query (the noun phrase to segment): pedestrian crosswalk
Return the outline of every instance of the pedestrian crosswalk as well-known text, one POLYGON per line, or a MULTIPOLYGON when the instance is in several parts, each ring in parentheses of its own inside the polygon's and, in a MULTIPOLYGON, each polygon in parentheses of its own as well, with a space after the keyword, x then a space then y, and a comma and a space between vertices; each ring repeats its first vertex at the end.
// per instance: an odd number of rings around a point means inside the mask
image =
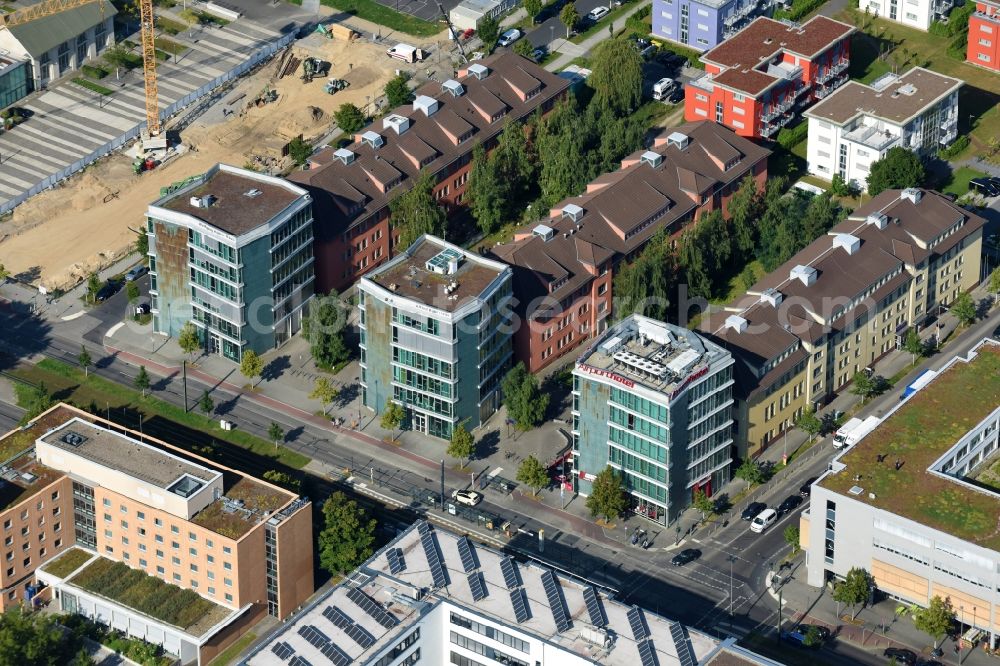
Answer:
MULTIPOLYGON (((131 71, 118 78, 113 72, 98 84, 113 91, 111 95, 102 95, 73 81, 78 72, 50 85, 49 89, 21 101, 18 106, 32 112, 27 121, 0 136, 0 213, 6 210, 18 199, 47 179, 64 171, 130 130, 145 119, 145 98, 141 71, 131 71)), ((190 50, 157 65, 159 102, 162 109, 192 93, 240 65, 282 36, 275 31, 241 20, 220 28, 201 27, 174 36, 172 40, 188 46, 190 50)))

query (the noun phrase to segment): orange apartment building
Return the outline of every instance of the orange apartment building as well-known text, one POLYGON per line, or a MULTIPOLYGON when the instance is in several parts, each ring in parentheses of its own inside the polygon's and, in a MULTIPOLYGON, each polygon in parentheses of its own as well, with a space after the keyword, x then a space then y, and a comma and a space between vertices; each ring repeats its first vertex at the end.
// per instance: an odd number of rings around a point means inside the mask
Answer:
POLYGON ((27 429, 15 431, 0 439, 0 450, 21 449, 11 467, 18 476, 3 487, 21 489, 1 517, 8 539, 3 552, 9 567, 3 588, 5 608, 37 588, 35 577, 62 610, 82 612, 148 641, 162 645, 184 663, 205 663, 265 615, 285 618, 313 592, 312 504, 289 491, 220 466, 176 447, 122 428, 68 405, 58 405, 37 418, 27 429), (117 562, 145 573, 146 584, 169 590, 171 586, 197 593, 211 610, 195 627, 178 627, 135 610, 127 603, 78 586, 74 581, 92 567, 104 567, 117 562), (77 547, 80 567, 57 574, 47 569, 62 552, 77 547))
POLYGON ((710 120, 724 125, 744 137, 774 139, 780 129, 794 120, 805 107, 831 93, 848 79, 850 36, 857 30, 853 26, 822 16, 816 16, 802 25, 760 17, 738 33, 701 56, 706 73, 687 84, 685 90, 685 117, 687 121, 710 120))
POLYGON ((350 146, 334 150, 330 147, 312 156, 309 169, 293 173, 289 179, 306 188, 313 197, 316 293, 339 292, 351 286, 361 275, 388 260, 397 250, 398 233, 391 237, 389 201, 410 187, 423 169, 432 172, 437 182, 433 195, 451 215, 462 209, 473 149, 481 143, 489 150, 508 122, 525 120, 536 111, 546 112, 567 92, 570 82, 511 52, 503 52, 461 68, 454 79, 428 83, 415 91, 414 102, 397 108, 356 136, 350 146))
POLYGON ((1000 2, 989 0, 976 0, 976 9, 969 17, 967 61, 974 64, 996 71, 1000 71, 1000 2))
POLYGON ((517 232, 513 241, 492 249, 494 255, 514 268, 515 311, 519 318, 513 335, 515 361, 523 361, 531 373, 540 370, 607 329, 612 310, 614 269, 622 260, 632 260, 658 231, 665 228, 676 237, 687 224, 716 209, 726 214, 728 202, 746 176, 752 176, 762 189, 767 177, 767 159, 771 152, 715 123, 701 122, 684 125, 655 138, 650 150, 636 152, 623 160, 620 169, 592 180, 584 194, 564 200, 551 209, 548 220, 517 232))

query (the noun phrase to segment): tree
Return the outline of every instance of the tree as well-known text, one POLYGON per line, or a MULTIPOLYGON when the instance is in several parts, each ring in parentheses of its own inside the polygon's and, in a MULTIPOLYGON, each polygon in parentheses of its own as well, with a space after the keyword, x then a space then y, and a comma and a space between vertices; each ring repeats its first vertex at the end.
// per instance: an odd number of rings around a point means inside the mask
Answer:
POLYGON ((408 76, 404 74, 400 74, 389 80, 383 89, 387 99, 387 104, 389 108, 393 108, 411 103, 414 99, 414 95, 408 85, 408 76))
POLYGON ((315 381, 314 386, 309 396, 310 399, 315 399, 320 401, 323 408, 323 414, 327 415, 327 406, 339 397, 339 392, 327 377, 317 377, 315 381))
POLYGON ((911 327, 908 331, 904 343, 904 349, 911 354, 911 364, 915 363, 916 356, 924 354, 924 344, 917 333, 915 329, 911 327))
POLYGON ((850 606, 852 610, 852 622, 856 616, 855 608, 857 604, 863 604, 868 600, 871 588, 870 576, 864 568, 854 567, 847 574, 844 580, 834 586, 833 597, 836 601, 850 606))
POLYGON ((619 320, 633 313, 637 313, 656 319, 667 319, 671 293, 677 281, 676 255, 670 248, 670 239, 666 230, 661 230, 653 236, 637 258, 630 264, 623 262, 614 274, 612 291, 615 303, 614 318, 619 320))
POLYGON ((102 55, 103 59, 116 70, 116 78, 120 78, 120 68, 130 69, 136 64, 137 59, 131 52, 126 44, 119 42, 106 49, 102 55))
POLYGON ((696 489, 692 499, 691 506, 700 512, 701 512, 703 521, 706 519, 707 515, 714 512, 715 508, 715 502, 701 489, 696 489))
POLYGON ((126 293, 127 299, 129 303, 135 303, 138 299, 140 295, 140 290, 138 284, 134 281, 129 281, 126 285, 126 293))
POLYGON ((758 280, 758 276, 753 264, 749 263, 744 267, 739 275, 739 280, 741 285, 745 291, 749 291, 758 280))
POLYGON ((392 432, 392 438, 396 439, 395 430, 401 428, 406 416, 404 408, 399 404, 390 400, 387 404, 381 417, 380 424, 382 428, 392 432))
POLYGON ((193 323, 189 321, 184 324, 181 329, 178 336, 178 344, 182 351, 189 355, 193 355, 201 346, 201 340, 198 329, 193 323))
POLYGON ((784 530, 783 534, 785 542, 791 547, 793 555, 799 552, 800 548, 800 528, 794 525, 789 525, 784 530))
POLYGON ((500 34, 500 26, 496 18, 490 16, 486 16, 479 21, 478 30, 479 37, 482 42, 484 50, 488 53, 494 49, 500 34))
POLYGON ((542 421, 549 402, 549 394, 540 394, 537 378, 527 372, 523 362, 519 362, 516 366, 507 372, 501 383, 501 387, 504 403, 507 408, 508 417, 514 419, 519 430, 526 431, 536 426, 542 421))
POLYGON ((803 638, 803 645, 808 648, 812 648, 819 647, 822 642, 822 636, 817 626, 813 625, 808 625, 805 630, 803 638))
POLYGON ((295 137, 288 143, 288 153, 294 163, 299 166, 305 164, 311 156, 313 152, 313 147, 307 142, 300 137, 295 137))
POLYGON ((92 358, 85 346, 81 345, 81 350, 77 357, 78 364, 85 370, 85 378, 89 376, 89 368, 93 363, 92 358))
POLYGON ((26 411, 21 420, 22 425, 26 423, 48 409, 52 406, 52 397, 43 381, 39 385, 32 387, 19 384, 14 386, 17 396, 17 404, 26 411))
POLYGON ((756 243, 756 220, 761 216, 764 203, 762 195, 753 176, 749 174, 742 180, 738 189, 733 195, 729 203, 728 209, 734 242, 734 248, 741 256, 748 256, 754 248, 756 243))
POLYGON ((375 536, 376 521, 369 518, 366 511, 340 491, 335 491, 323 504, 324 527, 318 536, 318 547, 321 566, 332 575, 345 574, 354 569, 372 555, 375 536))
POLYGON ((617 117, 621 117, 631 114, 641 104, 643 75, 642 70, 642 58, 631 41, 624 39, 608 39, 599 43, 593 54, 591 68, 592 72, 585 83, 595 91, 594 100, 602 109, 617 117))
POLYGON ((580 16, 573 2, 569 2, 560 9, 559 17, 560 21, 565 25, 567 30, 566 35, 566 39, 569 39, 572 30, 580 20, 580 16))
POLYGON ((874 196, 887 189, 918 187, 924 183, 926 175, 923 165, 915 153, 905 148, 896 146, 890 149, 884 158, 871 164, 867 181, 869 194, 874 196))
POLYGON ((974 301, 969 293, 962 292, 955 300, 950 307, 950 311, 958 320, 962 326, 968 326, 975 322, 977 318, 977 310, 974 301))
POLYGON ((736 477, 748 483, 748 489, 754 485, 761 484, 764 480, 764 474, 758 463, 750 458, 746 458, 735 472, 736 477))
POLYGON ((586 505, 592 516, 602 516, 608 523, 623 514, 627 506, 627 498, 622 475, 612 467, 608 466, 597 474, 592 484, 591 494, 586 498, 586 505))
POLYGON ((830 191, 833 195, 841 197, 846 196, 850 193, 848 185, 840 173, 835 173, 832 178, 831 183, 830 191))
POLYGON ((536 142, 540 166, 537 181, 541 191, 540 204, 543 208, 550 207, 568 196, 582 192, 591 176, 588 166, 586 138, 588 133, 581 130, 580 114, 572 100, 568 99, 559 103, 540 123, 536 142))
MULTIPOLYGON (((995 296, 995 300, 1000 300, 1000 265, 991 272, 991 273, 988 279, 988 288, 990 292, 993 292, 995 296)), ((0 284, 3 284, 3 268, 0 264, 0 284)))
POLYGON ((141 391, 143 398, 145 395, 145 391, 149 389, 150 385, 150 378, 146 370, 145 366, 140 366, 139 372, 134 380, 134 386, 141 391))
POLYGON ((60 666, 64 664, 74 666, 92 663, 82 645, 83 633, 64 630, 59 624, 57 615, 51 614, 30 612, 17 605, 0 615, 0 663, 22 666, 60 666), (82 650, 86 659, 81 659, 79 654, 82 650))
POLYGON ((0 262, 0 285, 5 284, 10 277, 10 271, 0 262))
POLYGON ((488 155, 482 145, 478 144, 473 150, 472 165, 466 192, 469 200, 470 210, 480 230, 485 234, 490 234, 497 230, 503 222, 508 203, 506 198, 507 188, 500 175, 497 160, 488 155))
POLYGON ((884 377, 878 376, 870 376, 864 372, 858 372, 853 376, 851 392, 862 398, 862 405, 868 399, 882 394, 890 387, 884 377))
POLYGON ((365 124, 366 119, 362 110, 355 105, 350 103, 343 103, 334 113, 334 118, 339 128, 346 134, 352 134, 362 128, 365 124))
POLYGON ((956 615, 949 598, 943 599, 935 594, 927 608, 921 608, 913 614, 915 628, 930 636, 934 642, 934 650, 938 650, 939 644, 955 623, 956 615))
POLYGON ((311 356, 318 367, 330 371, 350 357, 350 351, 344 339, 344 334, 347 321, 347 312, 342 302, 334 293, 326 296, 317 296, 310 302, 308 314, 303 320, 303 336, 309 343, 311 356))
POLYGON ((268 436, 270 440, 274 442, 276 450, 277 449, 279 442, 283 440, 285 435, 284 431, 280 425, 275 422, 271 422, 268 428, 268 436))
POLYGON ((436 183, 434 176, 427 170, 422 170, 410 190, 398 194, 390 203, 390 223, 392 227, 400 229, 397 247, 405 249, 424 234, 443 236, 446 226, 446 216, 444 211, 438 204, 433 195, 433 188, 436 183))
POLYGON ((534 47, 531 42, 526 39, 519 39, 512 47, 513 52, 523 57, 531 59, 534 49, 534 47))
POLYGON ((543 3, 542 0, 524 0, 523 5, 528 17, 532 19, 540 13, 543 7, 543 3))
POLYGON ((463 469, 469 459, 470 461, 475 451, 475 442, 472 434, 467 430, 463 424, 459 424, 453 431, 451 439, 446 452, 449 456, 462 461, 463 469))
POLYGON ((264 472, 263 479, 288 490, 298 493, 301 488, 301 480, 288 473, 274 470, 269 470, 264 472))
POLYGON ((263 359, 252 349, 247 349, 243 354, 240 366, 240 372, 247 378, 251 380, 251 388, 255 387, 256 379, 260 378, 263 372, 264 364, 263 359))
POLYGON ((547 470, 539 460, 530 454, 519 466, 516 477, 516 480, 527 485, 533 489, 533 494, 537 497, 537 492, 548 485, 550 480, 547 470))
POLYGON ((138 231, 135 246, 135 250, 141 256, 143 264, 144 265, 148 264, 148 251, 149 247, 148 242, 148 234, 143 230, 138 231))
POLYGON ((810 407, 802 412, 802 413, 795 421, 795 425, 809 435, 809 439, 811 442, 813 438, 823 430, 823 422, 816 414, 815 409, 810 407))
POLYGON ((96 302, 96 297, 102 286, 100 279, 96 273, 92 273, 88 276, 87 287, 87 300, 90 304, 96 302))
POLYGON ((206 389, 199 400, 199 405, 202 412, 207 414, 211 413, 214 408, 214 402, 208 390, 206 389))

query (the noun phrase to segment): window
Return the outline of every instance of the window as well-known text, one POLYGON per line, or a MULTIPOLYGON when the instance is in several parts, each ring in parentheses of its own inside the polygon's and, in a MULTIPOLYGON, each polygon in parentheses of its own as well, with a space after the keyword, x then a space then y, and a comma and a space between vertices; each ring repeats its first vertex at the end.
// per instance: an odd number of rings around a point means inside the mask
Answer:
POLYGON ((174 581, 179 582, 181 581, 181 575, 178 573, 173 573, 173 577, 172 575, 174 581))
POLYGON ((156 570, 157 574, 162 575, 166 572, 165 571, 163 567, 158 565, 156 568, 156 570))
POLYGON ((197 572, 198 570, 198 566, 194 564, 190 564, 190 570, 193 572, 197 572))
POLYGON ((231 594, 227 593, 224 596, 226 601, 231 603, 233 600, 233 598, 231 594))
POLYGON ((196 542, 197 541, 197 537, 195 533, 191 532, 189 532, 189 540, 192 541, 196 542))
POLYGON ((990 56, 982 53, 980 53, 976 55, 978 59, 985 62, 989 62, 990 60, 990 56))
POLYGON ((227 587, 232 587, 232 579, 228 578, 224 578, 224 585, 227 587))
POLYGON ((157 543, 163 543, 164 541, 162 535, 156 534, 154 538, 157 543))
POLYGON ((172 541, 171 544, 171 548, 177 550, 179 549, 179 543, 175 541, 172 541))
POLYGON ((180 560, 178 557, 174 556, 172 556, 171 560, 173 565, 180 565, 180 560))
POLYGON ((59 496, 59 492, 57 491, 56 491, 51 494, 51 500, 54 501, 58 500, 59 496))
POLYGON ((103 506, 105 507, 109 507, 111 506, 111 502, 109 498, 104 498, 103 501, 103 506))
POLYGON ((145 519, 144 512, 138 511, 136 515, 139 520, 143 520, 145 519))
POLYGON ((214 563, 214 556, 210 555, 207 555, 207 562, 211 564, 212 563, 214 563))
POLYGON ((111 522, 112 520, 111 514, 107 513, 104 513, 103 516, 105 521, 107 522, 111 522))
POLYGON ((179 534, 179 529, 177 526, 173 525, 171 525, 171 532, 174 534, 179 534))
POLYGON ((208 594, 213 595, 217 594, 216 593, 215 588, 210 586, 207 589, 208 594))
POLYGON ((716 122, 722 124, 724 116, 723 105, 721 101, 716 102, 715 113, 716 122))
POLYGON ((124 504, 120 505, 120 512, 123 513, 127 514, 127 508, 124 504))
POLYGON ((206 540, 206 547, 211 548, 213 547, 213 542, 211 539, 207 539, 209 540, 206 540))
POLYGON ((154 525, 161 527, 162 527, 163 524, 161 519, 159 518, 154 518, 154 525))
POLYGON ((148 566, 147 560, 140 558, 138 561, 140 566, 144 568, 148 566))
POLYGON ((228 546, 223 546, 223 553, 226 554, 230 554, 231 552, 231 548, 228 546))
POLYGON ((189 554, 192 556, 197 557, 197 550, 194 548, 189 548, 189 554))
POLYGON ((223 565, 225 570, 232 570, 232 566, 230 562, 224 562, 223 565))
POLYGON ((129 526, 127 521, 122 520, 120 523, 122 528, 124 529, 128 529, 128 525, 129 526))

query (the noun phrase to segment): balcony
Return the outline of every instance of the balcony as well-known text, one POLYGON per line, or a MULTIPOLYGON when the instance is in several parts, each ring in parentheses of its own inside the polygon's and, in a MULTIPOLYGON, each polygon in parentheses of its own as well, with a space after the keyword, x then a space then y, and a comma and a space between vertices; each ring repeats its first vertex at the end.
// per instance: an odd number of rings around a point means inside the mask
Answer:
POLYGON ((931 6, 932 10, 935 14, 942 15, 951 9, 954 5, 954 0, 933 0, 931 6))
POLYGON ((886 150, 900 141, 900 137, 892 134, 885 130, 879 130, 877 126, 869 126, 861 125, 843 136, 844 140, 859 144, 876 151, 881 151, 886 150))
POLYGON ((706 73, 694 79, 691 79, 686 85, 700 89, 710 93, 714 91, 714 85, 712 82, 712 76, 706 73))
POLYGON ((946 131, 940 135, 939 139, 939 143, 946 146, 952 142, 957 138, 957 128, 946 131))
POLYGON ((958 119, 957 113, 946 116, 941 119, 941 128, 945 130, 949 130, 953 128, 957 127, 957 123, 958 119))
POLYGON ((989 21, 989 22, 1000 25, 1000 13, 995 13, 991 14, 979 11, 974 11, 972 16, 979 20, 989 21))
POLYGON ((842 59, 828 68, 826 71, 815 79, 816 83, 823 84, 838 76, 843 72, 849 68, 849 60, 845 59, 842 59))

